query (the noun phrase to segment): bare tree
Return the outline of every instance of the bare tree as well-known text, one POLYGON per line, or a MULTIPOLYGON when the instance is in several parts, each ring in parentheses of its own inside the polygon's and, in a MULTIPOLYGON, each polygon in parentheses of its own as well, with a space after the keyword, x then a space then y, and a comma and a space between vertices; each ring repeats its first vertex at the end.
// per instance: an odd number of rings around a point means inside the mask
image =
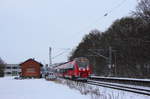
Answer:
POLYGON ((134 14, 132 15, 136 15, 134 16, 140 17, 146 21, 146 22, 150 23, 150 0, 140 0, 136 8, 136 11, 132 13, 134 14))

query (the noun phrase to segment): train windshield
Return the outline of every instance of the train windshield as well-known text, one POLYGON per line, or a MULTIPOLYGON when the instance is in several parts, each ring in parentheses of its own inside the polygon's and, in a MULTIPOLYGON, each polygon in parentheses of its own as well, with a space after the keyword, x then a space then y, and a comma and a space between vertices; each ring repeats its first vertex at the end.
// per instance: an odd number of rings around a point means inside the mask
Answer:
POLYGON ((79 58, 77 59, 76 60, 76 61, 79 67, 81 67, 86 68, 89 64, 89 60, 85 58, 79 58))

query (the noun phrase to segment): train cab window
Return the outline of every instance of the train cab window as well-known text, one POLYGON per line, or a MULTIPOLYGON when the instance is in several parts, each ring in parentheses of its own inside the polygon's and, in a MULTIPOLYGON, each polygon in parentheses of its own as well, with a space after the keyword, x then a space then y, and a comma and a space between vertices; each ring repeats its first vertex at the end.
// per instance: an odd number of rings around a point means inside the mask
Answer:
POLYGON ((88 59, 82 58, 77 60, 76 61, 79 67, 83 67, 84 68, 88 66, 89 64, 89 63, 88 59))

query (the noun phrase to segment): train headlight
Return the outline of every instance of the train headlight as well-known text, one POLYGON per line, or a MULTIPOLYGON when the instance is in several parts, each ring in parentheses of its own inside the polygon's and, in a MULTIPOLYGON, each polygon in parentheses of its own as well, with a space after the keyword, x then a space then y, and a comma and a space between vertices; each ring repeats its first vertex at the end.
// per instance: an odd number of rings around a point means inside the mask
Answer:
POLYGON ((83 69, 79 68, 79 72, 80 71, 83 69))
POLYGON ((89 70, 89 67, 87 67, 87 70, 89 70))
POLYGON ((83 68, 83 71, 85 71, 85 68, 83 68))

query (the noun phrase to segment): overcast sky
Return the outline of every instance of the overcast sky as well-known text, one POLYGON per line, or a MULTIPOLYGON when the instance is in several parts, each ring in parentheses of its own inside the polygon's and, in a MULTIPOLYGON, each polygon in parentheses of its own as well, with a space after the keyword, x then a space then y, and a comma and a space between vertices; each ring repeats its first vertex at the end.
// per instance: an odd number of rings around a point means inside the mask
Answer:
POLYGON ((0 56, 5 62, 10 63, 19 63, 25 61, 26 59, 33 58, 45 64, 49 62, 49 51, 48 49, 51 45, 52 49, 52 57, 54 57, 52 61, 53 63, 66 61, 68 56, 71 51, 65 49, 71 49, 75 48, 81 40, 84 35, 89 33, 93 29, 97 29, 101 31, 105 31, 115 20, 122 17, 129 16, 132 11, 134 11, 137 4, 137 0, 0 0, 0 56), (56 56, 64 51, 67 52, 59 57, 55 57, 56 56), (108 15, 104 17, 104 13, 108 13, 108 15))

